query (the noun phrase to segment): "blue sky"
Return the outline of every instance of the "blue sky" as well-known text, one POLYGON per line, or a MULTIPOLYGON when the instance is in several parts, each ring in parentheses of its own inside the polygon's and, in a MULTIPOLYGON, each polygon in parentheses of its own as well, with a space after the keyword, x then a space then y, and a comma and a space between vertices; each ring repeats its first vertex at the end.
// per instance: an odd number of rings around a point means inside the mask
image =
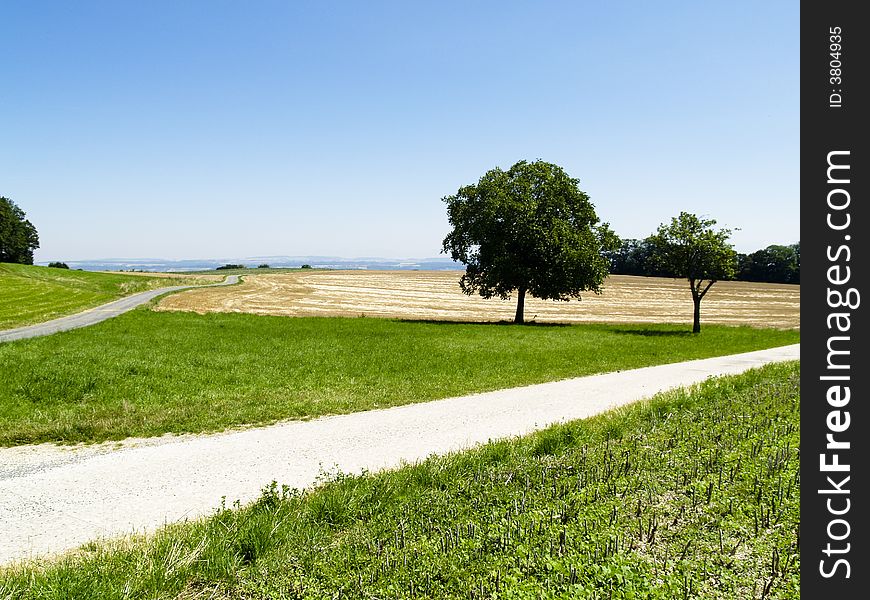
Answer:
POLYGON ((799 240, 799 7, 795 2, 292 2, 288 1, 54 2, 7 0, 0 5, 0 194, 14 199, 41 233, 36 261, 120 257, 186 258, 303 255, 435 257, 448 227, 442 197, 479 178, 487 169, 537 157, 563 166, 590 196, 599 214, 622 237, 644 237, 682 210, 703 214, 737 230, 732 239, 740 252, 799 240))

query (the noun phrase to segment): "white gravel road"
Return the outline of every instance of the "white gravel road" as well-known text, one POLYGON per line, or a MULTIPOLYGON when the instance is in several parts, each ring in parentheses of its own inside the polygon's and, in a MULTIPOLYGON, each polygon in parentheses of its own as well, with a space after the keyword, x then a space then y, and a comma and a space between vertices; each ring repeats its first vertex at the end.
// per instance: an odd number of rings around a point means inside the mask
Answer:
POLYGON ((433 454, 460 450, 493 439, 519 435, 558 422, 582 418, 650 396, 667 389, 693 384, 718 375, 733 374, 771 362, 800 359, 799 344, 768 350, 606 374, 380 410, 206 436, 180 436, 70 449, 46 445, 0 449, 0 564, 70 549, 96 538, 152 531, 165 523, 208 515, 225 500, 251 501, 273 480, 299 489, 312 485, 322 470, 350 472, 396 467, 403 461, 414 462, 433 454))
POLYGON ((114 317, 129 311, 163 294, 189 289, 195 287, 210 287, 231 285, 237 283, 240 278, 236 275, 229 275, 223 282, 198 286, 174 286, 159 288, 130 295, 79 313, 33 325, 0 331, 0 342, 31 338, 92 325, 114 317))

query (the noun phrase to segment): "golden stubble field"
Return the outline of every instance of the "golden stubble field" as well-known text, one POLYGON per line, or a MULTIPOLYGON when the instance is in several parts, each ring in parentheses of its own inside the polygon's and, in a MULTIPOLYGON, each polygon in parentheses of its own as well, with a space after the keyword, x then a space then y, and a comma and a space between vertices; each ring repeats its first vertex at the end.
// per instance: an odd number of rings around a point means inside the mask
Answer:
MULTIPOLYGON (((295 316, 368 316, 410 319, 465 321, 497 321, 514 319, 515 300, 484 299, 462 294, 458 285, 460 271, 356 271, 305 271, 282 274, 245 275, 241 285, 188 291, 165 297, 154 309, 160 311, 233 312, 295 316)), ((638 323, 645 322, 692 323, 692 301, 686 280, 611 275, 606 281, 602 295, 584 294, 581 301, 559 302, 526 298, 526 319, 541 322, 595 322, 638 323)), ((736 282, 719 282, 713 286, 701 304, 701 322, 764 327, 798 328, 800 324, 800 287, 795 285, 736 282)))

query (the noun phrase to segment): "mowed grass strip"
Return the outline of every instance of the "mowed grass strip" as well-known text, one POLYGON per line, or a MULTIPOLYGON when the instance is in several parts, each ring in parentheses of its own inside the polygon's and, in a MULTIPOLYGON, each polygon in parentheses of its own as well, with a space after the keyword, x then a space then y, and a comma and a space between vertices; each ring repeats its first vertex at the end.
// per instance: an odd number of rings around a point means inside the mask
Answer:
POLYGON ((256 503, 241 509, 223 509, 209 519, 167 527, 146 539, 91 544, 58 560, 16 566, 0 575, 0 596, 11 598, 265 598, 486 598, 671 599, 797 598, 799 594, 799 362, 773 365, 738 376, 711 380, 691 390, 659 394, 653 400, 585 420, 553 427, 540 433, 374 475, 340 476, 304 494, 271 486, 256 503))
POLYGON ((27 265, 0 263, 0 330, 9 329, 41 322, 76 313, 134 293, 162 287, 177 285, 194 285, 199 282, 190 278, 165 278, 92 272, 27 265))
POLYGON ((699 336, 689 334, 685 326, 618 326, 608 325, 522 326, 472 323, 416 322, 361 318, 293 318, 239 314, 158 313, 140 309, 95 326, 36 339, 0 344, 0 446, 49 441, 69 443, 186 432, 213 431, 236 425, 265 423, 365 410, 636 367, 742 352, 798 342, 799 331, 707 326, 699 336))

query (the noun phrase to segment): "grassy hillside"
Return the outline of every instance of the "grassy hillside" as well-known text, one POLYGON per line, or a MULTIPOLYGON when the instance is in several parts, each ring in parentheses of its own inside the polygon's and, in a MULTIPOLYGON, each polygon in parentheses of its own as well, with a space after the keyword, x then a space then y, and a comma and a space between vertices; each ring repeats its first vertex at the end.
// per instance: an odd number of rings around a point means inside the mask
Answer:
POLYGON ((591 374, 767 348, 799 342, 799 331, 707 325, 701 334, 693 337, 684 326, 650 325, 620 325, 522 326, 473 323, 415 322, 361 318, 293 318, 239 314, 159 313, 140 309, 94 326, 35 339, 0 344, 0 446, 47 441, 76 442, 159 435, 166 432, 197 432, 219 430, 228 426, 360 411, 591 374))
POLYGON ((79 312, 133 293, 166 286, 191 283, 195 280, 188 278, 172 279, 131 275, 100 273, 17 264, 0 263, 0 330, 32 324, 79 312))
POLYGON ((672 392, 616 412, 555 427, 533 435, 375 475, 339 478, 305 494, 272 487, 254 504, 240 510, 223 509, 207 520, 170 526, 146 540, 93 544, 58 561, 16 567, 0 575, 0 596, 17 599, 88 598, 213 598, 217 599, 424 598, 455 599, 511 598, 644 599, 786 599, 799 597, 799 363, 772 365, 740 376, 709 381, 688 392, 672 392))

